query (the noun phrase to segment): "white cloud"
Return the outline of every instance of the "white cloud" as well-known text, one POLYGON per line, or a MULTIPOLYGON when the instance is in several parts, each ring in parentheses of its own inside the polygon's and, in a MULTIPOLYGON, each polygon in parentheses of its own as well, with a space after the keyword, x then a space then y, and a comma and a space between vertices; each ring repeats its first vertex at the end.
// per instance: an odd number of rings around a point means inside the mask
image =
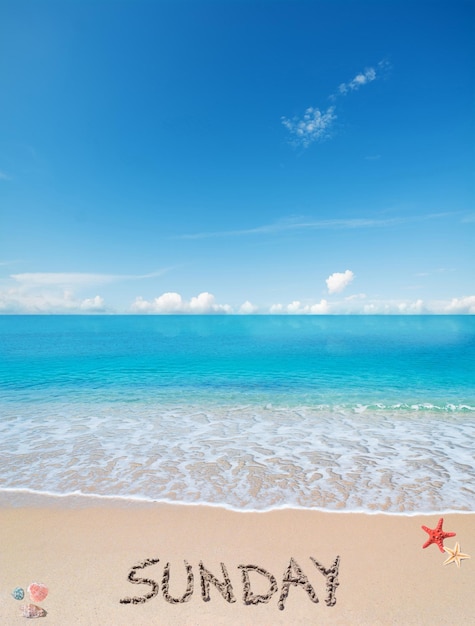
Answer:
POLYGON ((470 296, 459 298, 453 298, 449 303, 445 305, 444 313, 455 314, 475 314, 475 295, 470 296))
MULTIPOLYGON (((77 273, 26 273, 16 274, 0 281, 0 314, 66 314, 110 313, 117 312, 106 305, 103 297, 96 293, 95 286, 120 279, 121 275, 77 273)), ((475 295, 468 295, 445 300, 424 301, 420 299, 409 300, 395 299, 379 300, 360 293, 338 298, 333 298, 329 303, 325 298, 313 303, 296 299, 287 304, 276 303, 264 308, 259 308, 248 300, 236 307, 235 311, 243 316, 261 313, 296 315, 342 314, 397 314, 402 315, 435 314, 475 315, 475 295)), ((167 292, 149 301, 140 297, 136 298, 129 310, 137 314, 233 314, 234 310, 230 305, 217 303, 213 294, 205 291, 187 300, 176 292, 167 292)), ((348 269, 344 272, 336 272, 326 279, 329 294, 339 294, 354 280, 354 273, 348 269)), ((156 274, 147 274, 136 278, 152 277, 156 274)))
POLYGON ((342 83, 339 85, 338 92, 341 94, 346 94, 350 91, 353 91, 358 89, 362 86, 366 84, 375 80, 377 76, 376 71, 373 67, 365 69, 365 71, 356 75, 353 79, 346 83, 342 83))
POLYGON ((323 298, 319 303, 303 305, 300 301, 296 300, 285 306, 281 304, 275 304, 271 306, 269 312, 272 314, 306 315, 313 314, 326 314, 330 313, 330 304, 323 298))
POLYGON ((8 181, 12 179, 11 178, 9 175, 2 171, 0 171, 0 180, 8 181))
MULTIPOLYGON (((302 146, 305 148, 316 141, 322 140, 330 136, 329 131, 333 123, 337 118, 334 106, 329 106, 324 113, 318 107, 310 107, 306 109, 302 118, 294 117, 290 119, 285 116, 281 117, 281 122, 290 132, 293 137, 292 144, 302 146)), ((329 96, 330 100, 335 101, 338 96, 344 96, 348 93, 359 89, 363 86, 375 80, 378 76, 376 69, 372 66, 354 76, 350 81, 340 84, 337 91, 329 96)), ((384 70, 388 65, 386 61, 380 61, 377 66, 379 71, 384 70)))
POLYGON ((326 314, 330 312, 330 307, 328 303, 325 299, 321 299, 320 303, 315 304, 310 307, 310 313, 315 314, 326 314))
POLYGON ((329 294, 338 293, 345 289, 354 279, 354 273, 350 270, 346 270, 345 272, 341 273, 336 272, 329 276, 326 280, 327 287, 329 294))
POLYGON ((414 315, 423 314, 446 315, 466 315, 475 314, 475 295, 457 298, 454 298, 449 301, 424 301, 420 298, 413 301, 389 300, 374 300, 366 304, 360 309, 355 310, 354 313, 369 314, 401 314, 414 315))
MULTIPOLYGON (((443 301, 403 300, 381 300, 371 299, 362 293, 329 303, 325 298, 318 302, 304 304, 299 299, 286 304, 277 303, 270 306, 266 312, 277 315, 306 315, 351 314, 374 315, 372 314, 403 315, 436 314, 441 315, 475 315, 475 295, 458 297, 443 301)), ((42 292, 25 292, 20 289, 0 290, 0 314, 84 314, 114 312, 107 309, 103 298, 99 295, 87 298, 79 298, 71 290, 61 290, 42 292)), ((177 292, 167 292, 151 301, 137 297, 131 308, 131 312, 138 314, 230 314, 234 312, 232 306, 217 304, 213 295, 205 291, 187 301, 177 292)), ((243 315, 257 314, 258 308, 247 300, 237 311, 243 315)))
POLYGON ((137 297, 131 307, 132 312, 137 313, 164 314, 199 314, 222 313, 233 313, 233 309, 228 305, 215 304, 215 297, 206 291, 188 301, 184 300, 181 295, 175 292, 167 292, 151 301, 144 300, 142 297, 137 297))
POLYGON ((246 301, 240 306, 239 311, 240 314, 253 314, 257 312, 258 311, 258 307, 254 305, 249 301, 246 301))
POLYGON ((104 309, 104 301, 102 297, 97 295, 93 298, 88 298, 83 300, 80 305, 80 309, 87 311, 100 311, 104 309))
POLYGON ((214 313, 232 313, 232 308, 228 305, 221 305, 215 304, 215 296, 207 292, 203 292, 196 297, 193 297, 190 301, 189 307, 191 312, 199 314, 214 313))
POLYGON ((458 298, 454 298, 449 301, 430 301, 426 302, 421 299, 411 300, 369 300, 363 293, 358 296, 344 299, 340 301, 330 303, 324 299, 317 303, 304 305, 300 301, 296 300, 287 305, 279 304, 272 305, 269 310, 269 314, 306 315, 330 314, 339 315, 353 314, 360 315, 422 315, 426 314, 441 315, 464 315, 475 314, 475 295, 458 298))
POLYGON ((349 302, 353 301, 362 300, 367 298, 366 294, 362 293, 358 293, 360 294, 354 294, 350 296, 345 297, 345 301, 349 302))
POLYGON ((302 118, 296 116, 291 119, 284 117, 281 118, 282 123, 290 132, 293 137, 293 143, 307 148, 313 142, 325 139, 329 136, 329 130, 334 121, 337 117, 334 112, 334 107, 332 106, 322 113, 318 108, 311 107, 307 108, 302 118))
POLYGON ((105 306, 103 298, 98 295, 92 298, 83 299, 75 297, 73 293, 67 290, 54 292, 34 293, 17 289, 9 289, 4 291, 0 291, 0 313, 15 314, 34 314, 93 313, 105 312, 105 306))
POLYGON ((99 285, 112 281, 110 275, 71 273, 23 273, 21 274, 14 274, 0 283, 0 312, 7 313, 43 314, 105 312, 106 308, 104 300, 100 295, 91 296, 87 294, 80 295, 75 292, 84 288, 95 288, 99 285))
POLYGON ((402 314, 420 314, 426 312, 426 307, 421 299, 419 299, 413 302, 403 302, 398 304, 397 307, 398 311, 402 314))
POLYGON ((132 306, 132 311, 142 313, 177 313, 182 311, 184 304, 180 294, 173 292, 167 292, 156 298, 152 301, 147 301, 140 297, 136 298, 136 299, 132 306))
POLYGON ((301 305, 300 301, 294 301, 288 305, 287 306, 287 312, 291 314, 297 314, 302 311, 301 305))

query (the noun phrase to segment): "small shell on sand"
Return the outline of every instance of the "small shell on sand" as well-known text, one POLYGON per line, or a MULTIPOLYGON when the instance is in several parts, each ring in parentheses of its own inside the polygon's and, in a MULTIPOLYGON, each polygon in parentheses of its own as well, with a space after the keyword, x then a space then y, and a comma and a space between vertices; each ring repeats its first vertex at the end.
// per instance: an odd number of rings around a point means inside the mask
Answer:
POLYGON ((48 594, 48 588, 43 584, 34 582, 29 585, 28 590, 31 599, 35 602, 40 602, 46 598, 48 594))
POLYGON ((12 595, 14 599, 19 600, 23 600, 24 596, 24 592, 23 588, 19 587, 16 587, 12 592, 11 596, 12 595))
POLYGON ((20 612, 23 617, 30 618, 34 618, 45 617, 47 613, 43 608, 33 604, 27 604, 29 605, 24 605, 20 607, 20 612))

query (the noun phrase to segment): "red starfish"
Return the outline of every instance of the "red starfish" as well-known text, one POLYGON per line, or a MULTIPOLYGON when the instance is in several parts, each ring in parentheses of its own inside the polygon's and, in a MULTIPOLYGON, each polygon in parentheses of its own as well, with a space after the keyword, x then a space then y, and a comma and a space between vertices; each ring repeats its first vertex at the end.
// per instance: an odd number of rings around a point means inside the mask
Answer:
POLYGON ((449 532, 444 532, 442 529, 443 522, 443 518, 440 518, 436 528, 434 529, 430 529, 424 525, 420 527, 429 534, 429 538, 426 542, 421 548, 425 548, 434 543, 438 545, 440 551, 444 552, 443 544, 443 540, 446 538, 455 536, 457 533, 449 532))

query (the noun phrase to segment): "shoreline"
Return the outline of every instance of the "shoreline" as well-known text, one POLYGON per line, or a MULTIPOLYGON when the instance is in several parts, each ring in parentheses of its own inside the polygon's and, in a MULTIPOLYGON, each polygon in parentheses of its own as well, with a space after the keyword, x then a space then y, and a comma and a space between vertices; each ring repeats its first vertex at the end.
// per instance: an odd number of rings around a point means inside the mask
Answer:
POLYGON ((228 511, 233 513, 254 514, 262 514, 283 511, 306 511, 316 513, 347 514, 366 515, 370 516, 381 515, 400 517, 418 517, 444 515, 475 515, 475 510, 463 509, 441 509, 429 511, 400 511, 369 509, 332 509, 315 507, 311 508, 297 505, 280 505, 261 509, 249 508, 237 508, 223 503, 175 501, 167 500, 155 500, 139 497, 116 495, 107 495, 91 493, 72 493, 58 494, 45 491, 36 491, 23 488, 2 488, 0 492, 0 507, 25 508, 71 508, 75 509, 103 507, 120 508, 147 508, 160 506, 199 507, 228 511))
POLYGON ((50 595, 40 604, 48 611, 44 623, 53 626, 92 624, 119 626, 149 624, 199 626, 233 624, 238 625, 371 624, 472 624, 475 611, 475 512, 437 513, 411 515, 322 511, 287 508, 268 512, 232 511, 218 506, 150 503, 127 506, 117 501, 77 507, 66 506, 62 498, 46 506, 44 498, 41 506, 12 506, 0 499, 0 623, 22 623, 18 608, 25 603, 14 600, 10 592, 19 585, 25 589, 34 581, 48 585, 50 595), (428 536, 421 524, 434 529, 440 516, 444 518, 444 530, 457 535, 444 541, 450 549, 459 540, 461 551, 473 557, 462 561, 459 569, 454 563, 443 565, 449 555, 434 545, 421 549, 428 536), (332 582, 330 572, 338 556, 336 582, 330 595, 332 582), (146 601, 123 603, 124 599, 142 598, 152 594, 146 601), (203 579, 208 587, 209 601, 203 599, 203 579), (222 583, 224 598, 212 579, 222 583), (230 587, 225 588, 226 571, 230 587))

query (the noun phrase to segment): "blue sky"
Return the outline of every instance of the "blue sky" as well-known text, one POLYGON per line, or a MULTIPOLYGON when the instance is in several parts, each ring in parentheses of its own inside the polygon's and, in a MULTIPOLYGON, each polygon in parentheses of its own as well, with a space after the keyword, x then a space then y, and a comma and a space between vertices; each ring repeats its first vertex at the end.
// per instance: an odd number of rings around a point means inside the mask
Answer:
POLYGON ((195 1, 110 0, 2 0, 0 12, 0 313, 475 313, 475 213, 474 206, 475 124, 475 5, 469 1, 352 1, 248 0, 195 1))

